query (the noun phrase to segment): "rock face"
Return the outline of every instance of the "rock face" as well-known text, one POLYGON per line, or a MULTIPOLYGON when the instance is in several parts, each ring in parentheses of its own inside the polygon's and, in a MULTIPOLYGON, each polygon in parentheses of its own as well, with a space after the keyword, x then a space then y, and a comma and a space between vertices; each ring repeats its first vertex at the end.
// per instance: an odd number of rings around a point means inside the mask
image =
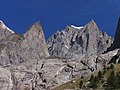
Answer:
POLYGON ((6 38, 0 42, 0 65, 3 66, 8 66, 12 64, 19 64, 21 63, 30 60, 28 61, 40 60, 41 58, 45 58, 49 57, 49 55, 47 47, 45 42, 44 35, 42 29, 42 28, 39 23, 40 22, 35 22, 37 23, 33 24, 25 34, 21 35, 14 34, 10 35, 6 38))
POLYGON ((60 31, 58 31, 49 38, 47 42, 48 46, 48 50, 49 50, 51 56, 53 57, 57 57, 64 58, 62 57, 69 58, 79 58, 85 56, 95 55, 100 54, 107 50, 107 49, 111 44, 113 41, 113 39, 104 32, 104 33, 99 30, 96 24, 92 19, 88 24, 83 27, 76 27, 72 25, 71 26, 67 26, 64 30, 60 31))
POLYGON ((42 58, 49 57, 48 49, 46 43, 44 35, 42 28, 42 27, 39 22, 36 22, 36 23, 32 25, 28 31, 23 35, 25 39, 21 42, 21 46, 24 48, 28 48, 32 50, 33 54, 36 53, 38 53, 38 55, 40 58, 44 57, 42 58))
POLYGON ((97 71, 101 70, 104 66, 104 65, 108 64, 113 57, 117 55, 118 56, 119 51, 118 49, 113 51, 108 52, 104 54, 100 54, 103 52, 110 46, 112 42, 112 38, 105 33, 101 32, 98 28, 94 21, 93 20, 83 27, 77 27, 72 25, 65 28, 65 30, 56 32, 48 41, 48 49, 47 47, 43 31, 41 26, 38 21, 30 27, 27 32, 22 35, 19 35, 15 33, 9 29, 4 25, 2 21, 1 20, 0 29, 0 81, 0 90, 49 90, 58 85, 60 85, 69 81, 76 78, 77 77, 86 76, 96 71, 97 71), (52 58, 54 57, 61 57, 59 58, 52 58), (50 51, 51 57, 49 54, 50 51), (49 53, 48 51, 49 48, 49 53))
POLYGON ((120 48, 120 16, 119 19, 116 32, 114 41, 112 45, 110 46, 112 47, 109 47, 108 51, 114 50, 118 48, 120 48))
POLYGON ((12 81, 12 77, 10 71, 1 67, 0 68, 0 90, 12 90, 13 85, 12 81))
POLYGON ((0 21, 0 40, 4 39, 8 36, 14 33, 14 31, 13 31, 6 26, 2 21, 1 19, 0 21))
POLYGON ((120 63, 120 48, 117 53, 118 54, 115 54, 112 58, 112 60, 111 58, 108 64, 113 63, 120 63))

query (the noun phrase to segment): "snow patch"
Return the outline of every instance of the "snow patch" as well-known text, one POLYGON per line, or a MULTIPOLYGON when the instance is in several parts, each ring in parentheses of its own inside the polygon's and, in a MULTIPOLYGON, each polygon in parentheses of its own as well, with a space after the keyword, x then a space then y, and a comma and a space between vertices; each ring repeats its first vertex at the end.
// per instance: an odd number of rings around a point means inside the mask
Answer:
POLYGON ((4 24, 2 20, 0 20, 0 26, 2 29, 6 29, 12 33, 16 33, 13 31, 4 24))
POLYGON ((71 25, 72 28, 78 29, 82 29, 83 27, 84 26, 79 27, 77 26, 71 25))

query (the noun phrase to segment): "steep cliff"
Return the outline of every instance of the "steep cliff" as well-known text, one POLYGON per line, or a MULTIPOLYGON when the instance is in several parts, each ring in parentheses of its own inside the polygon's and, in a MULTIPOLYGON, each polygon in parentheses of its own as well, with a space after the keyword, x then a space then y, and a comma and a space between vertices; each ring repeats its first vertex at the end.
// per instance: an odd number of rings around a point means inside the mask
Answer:
POLYGON ((49 38, 47 42, 48 45, 48 49, 50 53, 51 57, 70 58, 81 58, 79 57, 94 55, 101 54, 105 51, 106 51, 108 47, 112 44, 113 40, 112 37, 108 36, 106 33, 99 30, 96 24, 92 19, 88 24, 82 27, 78 27, 71 25, 72 26, 67 26, 64 30, 60 31, 58 31, 49 38))

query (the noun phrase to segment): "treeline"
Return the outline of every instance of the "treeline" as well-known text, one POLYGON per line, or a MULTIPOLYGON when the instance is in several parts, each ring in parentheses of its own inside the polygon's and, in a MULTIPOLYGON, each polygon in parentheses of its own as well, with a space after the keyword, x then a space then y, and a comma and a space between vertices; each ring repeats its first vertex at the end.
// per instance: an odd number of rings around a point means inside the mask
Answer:
POLYGON ((87 88, 99 89, 100 87, 100 89, 111 90, 116 89, 120 89, 120 72, 117 72, 116 74, 114 66, 112 63, 109 67, 106 67, 102 70, 104 71, 99 71, 97 75, 93 75, 93 73, 88 81, 90 83, 87 85, 86 86, 82 80, 81 80, 79 84, 79 88, 81 89, 84 88, 82 89, 87 88), (108 78, 105 78, 105 74, 109 71, 110 71, 110 74, 106 77, 108 78))

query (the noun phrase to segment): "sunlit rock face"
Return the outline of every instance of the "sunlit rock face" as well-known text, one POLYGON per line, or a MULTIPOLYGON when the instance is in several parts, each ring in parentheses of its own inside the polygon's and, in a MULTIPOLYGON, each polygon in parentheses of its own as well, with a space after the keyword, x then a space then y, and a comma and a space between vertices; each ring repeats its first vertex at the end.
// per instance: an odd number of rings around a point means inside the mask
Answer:
POLYGON ((0 20, 0 40, 4 39, 8 36, 14 33, 14 31, 13 31, 6 26, 3 22, 4 21, 0 20))
POLYGON ((111 44, 113 41, 112 37, 108 36, 106 33, 99 30, 96 24, 92 19, 88 24, 82 27, 78 27, 71 25, 72 26, 67 26, 64 30, 60 31, 58 31, 55 33, 48 39, 47 43, 49 52, 50 52, 51 57, 69 58, 79 58, 81 57, 100 54, 107 50, 107 49, 111 44))
POLYGON ((0 64, 3 66, 5 66, 13 64, 19 64, 23 62, 28 61, 40 60, 41 58, 45 58, 49 57, 49 55, 46 43, 44 36, 44 35, 41 25, 40 26, 39 22, 37 22, 31 26, 25 34, 21 35, 16 34, 14 33, 15 34, 10 34, 10 35, 0 42, 0 64))
POLYGON ((103 69, 104 65, 108 64, 113 57, 117 54, 119 50, 116 50, 112 51, 102 54, 111 44, 113 40, 112 38, 105 33, 101 32, 98 28, 96 24, 92 19, 89 23, 84 26, 80 27, 72 25, 71 26, 67 26, 64 30, 60 31, 59 31, 54 34, 48 39, 47 44, 46 43, 43 32, 42 27, 39 22, 34 23, 24 34, 20 35, 15 33, 10 29, 1 21, 0 24, 0 74, 0 90, 50 90, 55 87, 59 85, 63 84, 76 78, 77 77, 86 76, 103 69))

